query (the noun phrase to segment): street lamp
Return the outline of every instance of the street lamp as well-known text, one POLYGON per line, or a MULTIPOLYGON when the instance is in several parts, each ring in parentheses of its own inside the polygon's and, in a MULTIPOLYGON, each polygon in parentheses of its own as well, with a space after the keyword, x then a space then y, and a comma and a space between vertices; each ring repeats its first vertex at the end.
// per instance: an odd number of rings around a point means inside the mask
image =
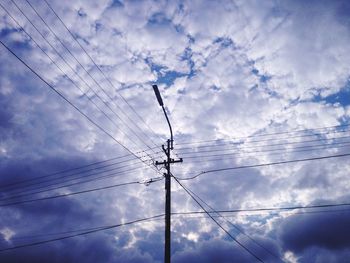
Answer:
POLYGON ((171 125, 168 117, 157 85, 152 85, 154 91, 157 98, 159 104, 162 108, 168 124, 170 131, 170 139, 167 140, 167 149, 162 145, 163 150, 166 155, 167 159, 161 162, 156 161, 155 165, 164 165, 167 171, 164 175, 165 177, 165 238, 164 261, 166 263, 170 263, 171 253, 171 179, 170 164, 184 161, 181 159, 175 160, 171 158, 171 150, 173 150, 173 134, 171 125))
POLYGON ((171 136, 170 140, 171 144, 171 150, 173 150, 173 134, 171 125, 165 109, 162 98, 161 97, 159 90, 157 85, 152 85, 154 91, 159 104, 162 108, 166 119, 169 126, 170 132, 170 136, 171 136))

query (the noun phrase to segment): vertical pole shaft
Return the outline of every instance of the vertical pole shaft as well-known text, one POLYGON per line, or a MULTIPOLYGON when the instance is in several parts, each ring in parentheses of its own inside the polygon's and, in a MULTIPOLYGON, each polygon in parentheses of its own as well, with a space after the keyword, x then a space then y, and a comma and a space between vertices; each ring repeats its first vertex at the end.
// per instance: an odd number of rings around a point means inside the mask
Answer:
POLYGON ((171 149, 170 140, 168 140, 167 143, 167 162, 166 166, 167 172, 165 176, 165 190, 166 192, 165 209, 165 255, 164 259, 165 263, 170 263, 171 241, 171 186, 170 165, 171 161, 170 150, 171 149))

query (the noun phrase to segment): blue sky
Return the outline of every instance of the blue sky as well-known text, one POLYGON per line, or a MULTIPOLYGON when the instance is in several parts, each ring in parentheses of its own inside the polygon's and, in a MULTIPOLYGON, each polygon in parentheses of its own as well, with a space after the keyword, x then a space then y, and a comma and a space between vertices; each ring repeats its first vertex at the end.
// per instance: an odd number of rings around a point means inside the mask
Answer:
MULTIPOLYGON (((183 157, 185 163, 173 165, 173 175, 182 178, 210 170, 349 153, 350 81, 350 6, 348 1, 239 1, 89 1, 47 0, 49 4, 34 0, 4 0, 0 9, 0 80, 0 262, 163 262, 164 220, 155 220, 50 243, 7 251, 2 249, 61 236, 68 231, 118 224, 164 213, 164 181, 142 184, 162 173, 153 167, 152 162, 164 159, 161 148, 170 134, 165 119, 153 93, 152 84, 158 85, 174 130, 176 157, 183 157), (10 201, 17 202, 131 182, 135 184, 48 200, 3 206, 10 201), (4 45, 10 48, 15 54, 76 107, 71 106, 9 52, 4 45), (58 172, 89 165, 69 179, 73 172, 58 172), (34 194, 49 187, 56 189, 34 194)), ((348 174, 350 169, 347 157, 210 173, 182 182, 217 210, 223 210, 350 203, 348 174)), ((340 211, 301 214, 299 209, 287 212, 232 214, 219 221, 235 238, 265 262, 344 262, 350 257, 349 220, 350 214, 345 208, 340 211)), ((207 217, 174 216, 172 223, 172 261, 179 262, 254 262, 255 258, 231 239, 207 217)), ((196 204, 173 179, 172 212, 201 211, 196 204)))

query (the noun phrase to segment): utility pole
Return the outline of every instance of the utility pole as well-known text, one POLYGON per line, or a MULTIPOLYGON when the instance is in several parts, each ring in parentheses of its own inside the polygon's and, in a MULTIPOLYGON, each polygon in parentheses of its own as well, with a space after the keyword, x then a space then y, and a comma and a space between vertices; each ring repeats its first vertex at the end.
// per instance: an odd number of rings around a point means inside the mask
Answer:
POLYGON ((168 124, 170 131, 170 139, 167 140, 167 148, 162 144, 162 148, 167 158, 161 162, 156 161, 155 165, 164 165, 166 169, 166 173, 164 173, 165 181, 165 239, 164 260, 165 263, 171 263, 171 176, 170 165, 174 163, 178 163, 183 161, 183 159, 174 160, 171 156, 171 150, 173 150, 173 134, 171 125, 168 117, 160 94, 157 85, 152 85, 159 104, 162 108, 168 124))

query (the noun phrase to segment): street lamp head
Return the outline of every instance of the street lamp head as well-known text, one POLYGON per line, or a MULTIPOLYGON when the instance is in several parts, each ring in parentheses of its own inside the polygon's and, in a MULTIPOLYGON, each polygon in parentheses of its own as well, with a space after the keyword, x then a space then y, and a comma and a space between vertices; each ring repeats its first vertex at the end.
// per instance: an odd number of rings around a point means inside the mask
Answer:
POLYGON ((152 85, 153 88, 158 101, 159 105, 163 107, 164 104, 163 103, 159 90, 157 85, 152 85))

